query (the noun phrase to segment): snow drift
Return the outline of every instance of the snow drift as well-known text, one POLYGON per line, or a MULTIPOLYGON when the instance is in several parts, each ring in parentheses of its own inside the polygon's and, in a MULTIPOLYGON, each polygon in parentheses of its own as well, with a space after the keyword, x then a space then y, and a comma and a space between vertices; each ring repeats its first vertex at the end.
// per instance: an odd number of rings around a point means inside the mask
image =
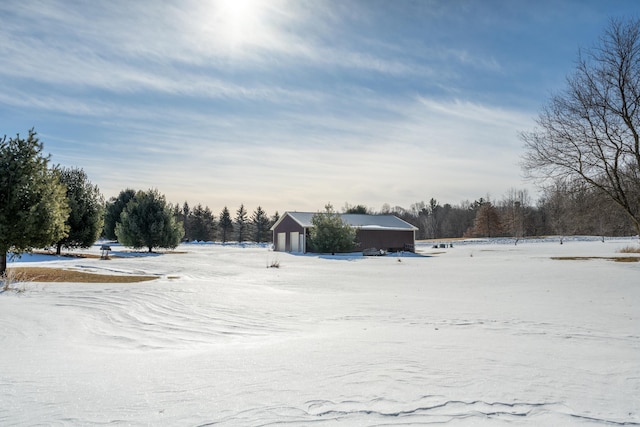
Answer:
POLYGON ((522 243, 517 245, 483 241, 460 243, 444 250, 422 245, 415 256, 390 255, 383 257, 297 255, 273 252, 261 246, 181 245, 176 253, 102 260, 24 257, 20 262, 104 273, 160 275, 157 281, 130 284, 26 283, 23 291, 0 294, 0 425, 280 425, 422 425, 432 423, 455 425, 640 425, 640 262, 620 263, 592 257, 619 256, 618 249, 636 243, 631 240, 585 241, 522 243), (571 256, 573 260, 553 260, 555 256, 571 256), (276 259, 281 268, 268 268, 276 259))

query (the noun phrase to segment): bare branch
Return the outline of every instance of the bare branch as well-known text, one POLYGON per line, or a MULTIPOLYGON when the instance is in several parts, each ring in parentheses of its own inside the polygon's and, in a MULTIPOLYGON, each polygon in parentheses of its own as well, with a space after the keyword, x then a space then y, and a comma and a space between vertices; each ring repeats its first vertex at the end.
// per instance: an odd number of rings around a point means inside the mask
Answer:
POLYGON ((525 147, 522 166, 528 177, 542 181, 562 179, 579 180, 600 191, 621 206, 633 221, 640 235, 640 137, 640 20, 631 20, 627 22, 612 20, 598 44, 588 51, 579 52, 576 70, 567 79, 567 89, 553 97, 539 115, 536 129, 520 134, 525 147))

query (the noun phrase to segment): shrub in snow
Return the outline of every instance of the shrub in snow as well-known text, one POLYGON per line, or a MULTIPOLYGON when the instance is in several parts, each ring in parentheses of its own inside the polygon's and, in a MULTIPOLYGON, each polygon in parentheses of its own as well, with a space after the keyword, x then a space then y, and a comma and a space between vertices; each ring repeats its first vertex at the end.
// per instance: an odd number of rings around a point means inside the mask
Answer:
POLYGON ((278 268, 280 267, 280 263, 278 259, 276 257, 269 265, 269 262, 267 268, 278 268))
POLYGON ((353 250, 355 246, 356 230, 343 221, 340 215, 334 211, 331 204, 326 204, 324 212, 319 212, 314 215, 311 220, 313 226, 310 233, 310 242, 315 252, 324 253, 349 252, 353 250))
POLYGON ((25 282, 23 275, 14 269, 7 269, 4 273, 0 275, 0 293, 8 291, 23 292, 25 291, 24 287, 20 288, 17 288, 16 285, 25 282))

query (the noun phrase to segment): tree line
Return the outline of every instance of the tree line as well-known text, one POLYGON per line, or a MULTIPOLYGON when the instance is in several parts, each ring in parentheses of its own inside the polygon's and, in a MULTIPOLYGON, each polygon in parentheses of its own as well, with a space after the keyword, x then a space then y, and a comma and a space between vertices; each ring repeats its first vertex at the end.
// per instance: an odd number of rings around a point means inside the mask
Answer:
POLYGON ((552 185, 543 189, 541 197, 534 203, 527 190, 510 189, 500 200, 492 200, 490 196, 481 197, 473 201, 464 201, 456 205, 446 203, 442 204, 432 197, 427 204, 423 201, 414 203, 407 208, 385 204, 378 212, 363 205, 351 206, 347 204, 341 210, 346 213, 392 214, 417 227, 416 239, 421 240, 456 238, 472 238, 511 237, 517 240, 530 236, 557 235, 561 237, 575 235, 612 236, 628 236, 637 234, 634 223, 617 204, 604 196, 598 191, 580 182, 557 181, 552 185))
MULTIPOLYGON (((21 253, 35 248, 54 247, 59 255, 62 248, 85 248, 91 246, 101 237, 135 248, 174 248, 183 241, 204 241, 271 242, 270 228, 280 218, 277 211, 271 217, 259 206, 249 215, 243 203, 233 214, 225 205, 217 217, 207 205, 170 204, 156 188, 146 191, 127 189, 105 202, 97 186, 92 184, 83 170, 78 168, 48 167, 49 157, 42 154, 43 145, 32 129, 26 138, 3 138, 0 142, 0 229, 0 274, 6 271, 7 252, 21 253)), ((609 236, 634 234, 635 224, 624 209, 596 188, 582 181, 556 180, 553 186, 546 187, 541 197, 534 206, 527 191, 512 189, 501 200, 493 201, 488 197, 453 205, 439 203, 436 199, 412 204, 408 209, 386 204, 377 212, 363 205, 345 205, 342 211, 346 213, 393 214, 417 227, 417 239, 430 239, 468 237, 512 237, 517 240, 526 236, 555 235, 565 236, 579 234, 609 236)), ((314 238, 321 246, 322 235, 314 238)), ((337 221, 335 215, 326 220, 337 221)))
POLYGON ((208 207, 200 205, 190 208, 187 202, 180 206, 167 203, 165 196, 155 189, 146 191, 127 189, 105 202, 99 188, 90 182, 82 168, 73 167, 49 166, 50 156, 43 154, 43 145, 34 129, 30 129, 26 138, 17 135, 0 139, 0 276, 6 272, 8 253, 19 254, 37 248, 53 247, 59 255, 62 249, 88 248, 101 237, 117 241, 127 247, 147 248, 150 253, 155 248, 174 248, 182 241, 210 241, 220 239, 223 243, 229 240, 267 242, 271 239, 269 229, 279 218, 277 211, 271 218, 260 206, 250 216, 242 204, 233 217, 226 206, 217 219, 208 207))
POLYGON ((182 219, 185 229, 184 241, 219 241, 223 243, 230 241, 244 242, 248 241, 260 243, 273 241, 270 229, 280 218, 278 211, 271 216, 259 205, 250 215, 242 203, 233 216, 227 206, 223 208, 217 218, 211 211, 208 206, 197 205, 191 209, 185 200, 181 208, 177 205, 174 206, 174 215, 182 219))
MULTIPOLYGON (((183 227, 178 242, 191 242, 195 241, 204 242, 218 241, 225 243, 230 241, 243 242, 249 241, 259 243, 272 241, 270 230, 271 226, 280 218, 277 211, 270 217, 260 205, 249 215, 243 203, 233 214, 225 205, 217 217, 209 207, 201 204, 191 207, 186 200, 182 205, 178 204, 164 203, 162 209, 166 209, 166 216, 169 216, 183 227)), ((137 192, 132 189, 126 189, 121 191, 117 197, 113 197, 107 201, 106 205, 103 237, 110 240, 120 240, 118 232, 118 224, 131 200, 135 199, 137 192)), ((161 197, 158 193, 157 197, 161 197)))

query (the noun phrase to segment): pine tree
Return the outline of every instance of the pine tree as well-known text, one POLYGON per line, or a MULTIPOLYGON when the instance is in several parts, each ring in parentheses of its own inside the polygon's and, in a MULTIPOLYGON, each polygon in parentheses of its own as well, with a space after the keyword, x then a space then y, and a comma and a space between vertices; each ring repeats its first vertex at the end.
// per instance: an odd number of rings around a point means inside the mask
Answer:
POLYGON ((225 206, 222 211, 220 215, 219 223, 219 227, 220 235, 222 243, 226 243, 227 239, 229 235, 233 230, 233 222, 230 216, 229 209, 225 206))
MULTIPOLYGON (((280 217, 280 216, 277 210, 272 216, 270 219, 269 225, 268 229, 270 229, 272 227, 279 221, 280 217)), ((268 235, 268 241, 274 242, 273 241, 273 235, 274 234, 270 233, 268 235)))
POLYGON ((134 198, 136 194, 135 190, 128 188, 129 189, 122 190, 117 197, 110 198, 105 207, 104 229, 103 234, 106 239, 113 240, 118 240, 115 231, 117 222, 120 222, 120 217, 122 212, 130 200, 134 198))
POLYGON ((214 241, 216 236, 217 225, 215 216, 207 205, 203 212, 202 223, 203 221, 203 227, 206 232, 206 239, 202 240, 210 241, 214 241))
POLYGON ((180 214, 182 223, 183 223, 183 227, 185 231, 185 238, 188 242, 194 240, 192 233, 191 224, 190 222, 192 218, 191 214, 191 210, 187 202, 185 201, 182 207, 180 214))
POLYGON ((214 216, 208 207, 204 207, 199 203, 191 212, 189 216, 189 221, 191 229, 191 236, 190 240, 203 241, 214 241, 216 225, 214 216))
POLYGON ((183 219, 182 209, 178 203, 175 204, 169 203, 169 208, 176 223, 180 224, 181 228, 182 226, 183 233, 180 238, 180 242, 186 239, 186 235, 184 217, 183 219))
POLYGON ((254 240, 258 243, 268 240, 266 235, 269 230, 270 226, 270 221, 265 211, 259 206, 258 206, 254 212, 251 219, 252 223, 254 227, 254 240))
POLYGON ((331 204, 325 205, 325 211, 314 214, 311 220, 313 226, 310 233, 310 243, 316 252, 324 253, 347 252, 351 250, 355 247, 356 230, 352 227, 344 222, 339 214, 335 212, 331 204))
POLYGON ((271 218, 270 225, 270 227, 274 225, 280 218, 280 216, 277 210, 271 218))
POLYGON ((49 157, 42 154, 43 146, 32 128, 26 140, 17 135, 14 139, 3 137, 0 141, 0 276, 6 272, 7 252, 20 253, 28 251, 35 247, 44 247, 64 237, 67 232, 65 221, 70 213, 65 193, 65 187, 60 183, 57 175, 48 168, 49 157))
POLYGON ((66 195, 70 210, 66 223, 68 230, 68 235, 56 242, 56 251, 59 256, 62 248, 87 248, 94 244, 102 231, 104 220, 104 201, 97 186, 92 184, 83 170, 78 168, 62 168, 57 170, 60 181, 66 188, 66 195))
POLYGON ((242 242, 245 240, 247 223, 248 218, 247 217, 247 212, 242 203, 236 212, 236 215, 235 219, 238 242, 242 242))
POLYGON ((369 208, 368 208, 364 205, 360 204, 353 206, 347 203, 346 202, 345 205, 342 210, 346 214, 370 214, 371 212, 369 208))
POLYGON ((174 217, 173 213, 167 204, 165 197, 156 190, 150 190, 146 192, 138 191, 136 195, 127 205, 121 215, 121 220, 116 226, 116 234, 121 244, 135 248, 141 248, 146 247, 150 253, 154 247, 167 248, 173 248, 177 247, 184 233, 183 227, 174 217))

